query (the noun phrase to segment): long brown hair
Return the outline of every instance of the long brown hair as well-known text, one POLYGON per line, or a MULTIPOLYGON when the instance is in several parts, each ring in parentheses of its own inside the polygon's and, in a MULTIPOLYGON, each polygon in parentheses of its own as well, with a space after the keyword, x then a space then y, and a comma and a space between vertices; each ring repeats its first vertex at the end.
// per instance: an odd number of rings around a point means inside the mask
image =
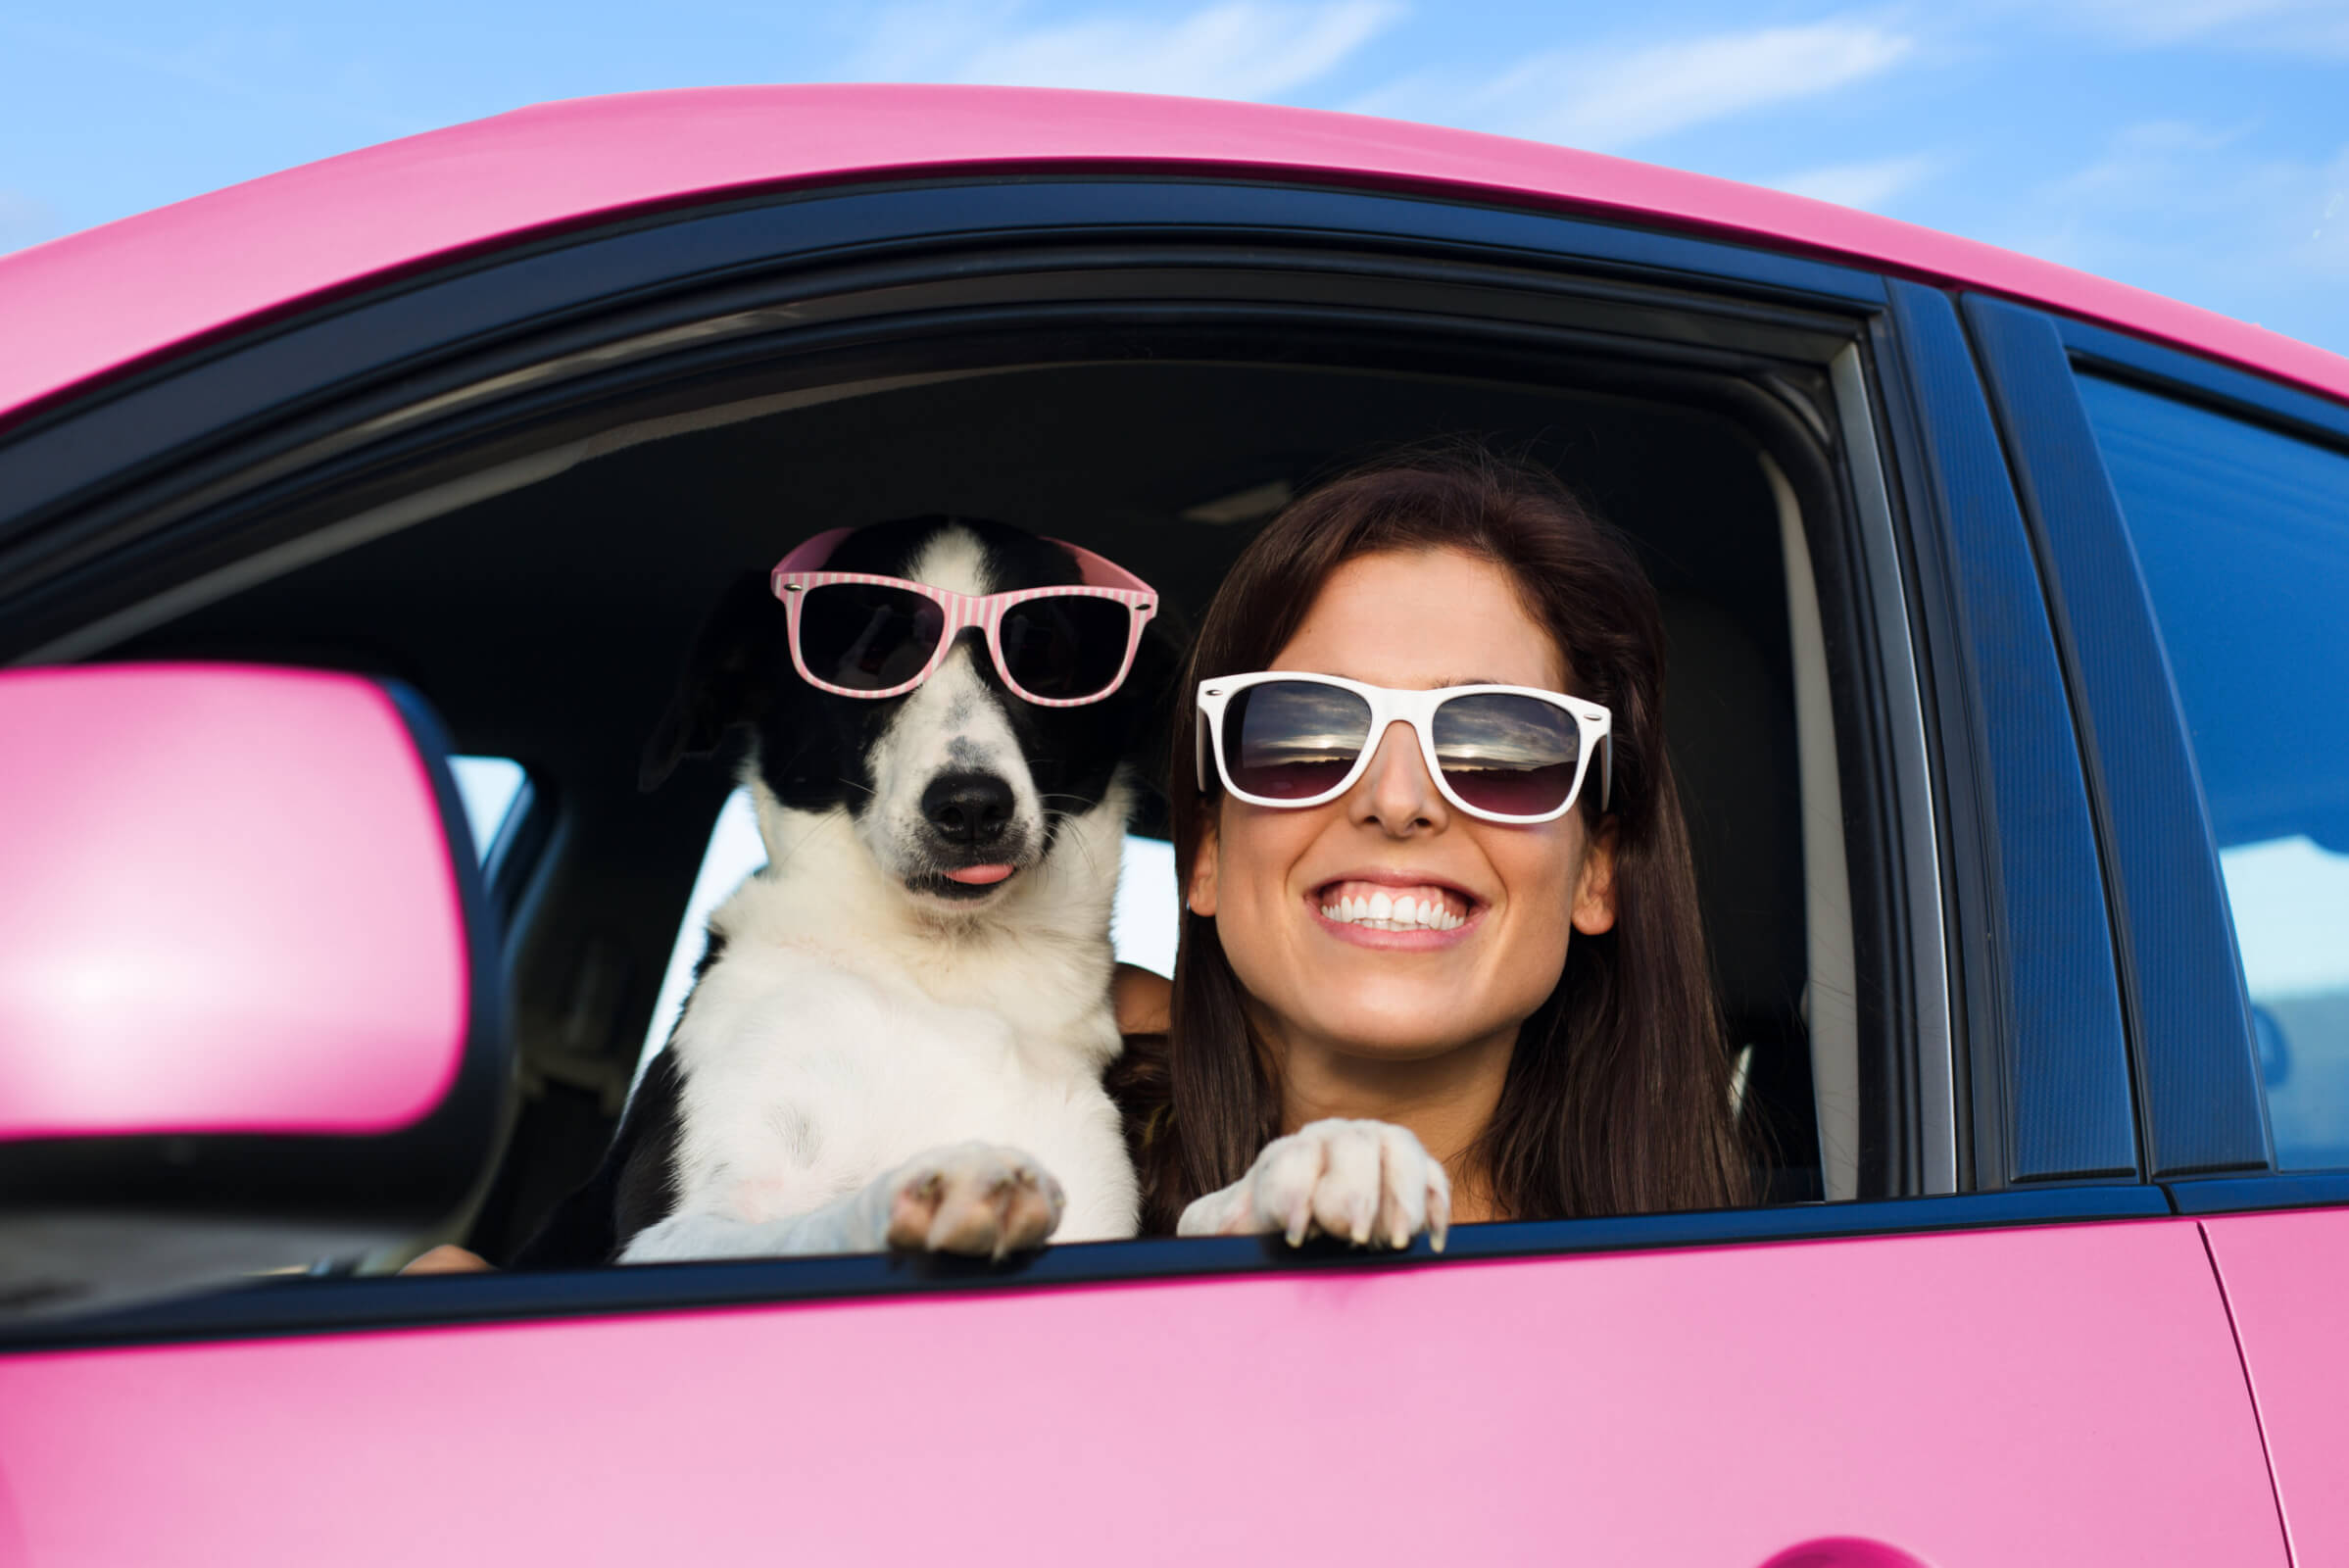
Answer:
MULTIPOLYGON (((1558 986, 1522 1027, 1493 1119, 1469 1156, 1504 1215, 1543 1218, 1733 1205, 1749 1200, 1751 1175, 1730 1102, 1730 1068, 1708 968, 1688 836, 1663 737, 1663 628, 1656 596, 1628 543, 1546 472, 1468 448, 1406 454, 1349 473, 1296 500, 1242 552, 1206 612, 1179 692, 1169 789, 1179 885, 1187 888, 1206 817, 1220 797, 1212 774, 1203 792, 1194 772, 1196 710, 1187 699, 1201 678, 1266 668, 1290 640, 1335 567, 1366 554, 1449 549, 1493 563, 1510 574, 1528 613, 1556 638, 1578 695, 1612 709, 1616 921, 1607 934, 1573 936, 1558 986)), ((1164 1052, 1138 1041, 1121 1077, 1146 1200, 1145 1229, 1166 1233, 1189 1200, 1240 1179, 1280 1128, 1282 1098, 1213 921, 1185 910, 1164 1052)), ((1594 832, 1601 825, 1596 791, 1586 789, 1579 806, 1594 832)))

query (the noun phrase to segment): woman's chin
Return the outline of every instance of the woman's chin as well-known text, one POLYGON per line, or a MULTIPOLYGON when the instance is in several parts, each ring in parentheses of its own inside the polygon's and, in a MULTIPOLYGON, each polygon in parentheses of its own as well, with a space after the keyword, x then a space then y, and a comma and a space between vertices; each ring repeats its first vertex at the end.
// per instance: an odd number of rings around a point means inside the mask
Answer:
POLYGON ((1489 1032, 1468 1027, 1458 1005, 1456 990, 1436 998, 1354 995, 1345 1005, 1332 1008, 1312 1020, 1312 1032, 1331 1042, 1343 1042, 1342 1054, 1358 1057, 1395 1061, 1419 1060, 1445 1055, 1489 1032))

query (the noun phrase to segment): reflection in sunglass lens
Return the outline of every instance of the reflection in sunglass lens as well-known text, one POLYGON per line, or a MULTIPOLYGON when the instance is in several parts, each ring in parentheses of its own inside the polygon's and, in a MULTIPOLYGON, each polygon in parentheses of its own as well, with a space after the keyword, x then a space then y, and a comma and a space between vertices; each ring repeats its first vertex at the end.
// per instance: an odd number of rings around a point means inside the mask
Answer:
POLYGON ((915 679, 937 647, 944 626, 944 613, 937 602, 901 588, 854 583, 827 584, 804 590, 799 628, 800 653, 808 671, 819 680, 857 691, 883 691, 915 679))
POLYGON ((1019 602, 1004 612, 1000 625, 1000 641, 1007 673, 1016 685, 1032 696, 1050 700, 1068 700, 1099 695, 1115 680, 1123 664, 1134 613, 1121 602, 1098 597, 1051 596, 1019 602))
POLYGON ((1571 712, 1531 698, 1500 692, 1450 698, 1438 707, 1433 720, 1434 744, 1445 781, 1460 800, 1478 809, 1510 816, 1538 816, 1557 809, 1573 788, 1580 752, 1580 728, 1571 712))
POLYGON ((1224 757, 1233 785, 1243 793, 1270 800, 1308 799, 1337 787, 1357 760, 1369 735, 1370 706, 1363 697, 1344 689, 1306 681, 1272 681, 1247 688, 1234 696, 1223 718, 1224 757))

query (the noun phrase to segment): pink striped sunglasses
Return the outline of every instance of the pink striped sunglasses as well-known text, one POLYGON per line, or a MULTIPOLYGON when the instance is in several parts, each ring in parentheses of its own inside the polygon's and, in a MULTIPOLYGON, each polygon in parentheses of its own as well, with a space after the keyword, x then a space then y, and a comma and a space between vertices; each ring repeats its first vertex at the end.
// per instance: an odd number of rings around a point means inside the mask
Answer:
POLYGON ((1077 560, 1083 585, 1043 587, 973 597, 903 578, 816 569, 853 529, 840 528, 817 535, 791 552, 772 571, 771 589, 786 607, 794 666, 812 686, 840 696, 875 699, 895 698, 919 686, 937 670, 962 629, 980 627, 1000 677, 1016 696, 1039 707, 1073 707, 1099 702, 1115 692, 1130 672, 1145 625, 1154 616, 1157 596, 1148 584, 1099 555, 1053 539, 1077 560))

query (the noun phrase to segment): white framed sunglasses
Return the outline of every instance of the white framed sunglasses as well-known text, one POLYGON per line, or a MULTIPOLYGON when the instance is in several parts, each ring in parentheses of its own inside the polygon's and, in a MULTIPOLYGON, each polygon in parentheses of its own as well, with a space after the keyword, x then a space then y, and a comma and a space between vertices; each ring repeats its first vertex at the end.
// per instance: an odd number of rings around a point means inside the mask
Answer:
POLYGON ((1510 685, 1470 685, 1415 690, 1378 687, 1335 676, 1303 672, 1266 671, 1212 677, 1199 684, 1196 766, 1200 790, 1208 788, 1209 758, 1225 791, 1249 805, 1286 808, 1314 808, 1344 796, 1362 776, 1391 723, 1405 721, 1417 737, 1429 774, 1449 804, 1480 820, 1533 825, 1558 819, 1575 806, 1594 752, 1599 758, 1601 810, 1611 798, 1611 712, 1606 707, 1554 692, 1510 685))

